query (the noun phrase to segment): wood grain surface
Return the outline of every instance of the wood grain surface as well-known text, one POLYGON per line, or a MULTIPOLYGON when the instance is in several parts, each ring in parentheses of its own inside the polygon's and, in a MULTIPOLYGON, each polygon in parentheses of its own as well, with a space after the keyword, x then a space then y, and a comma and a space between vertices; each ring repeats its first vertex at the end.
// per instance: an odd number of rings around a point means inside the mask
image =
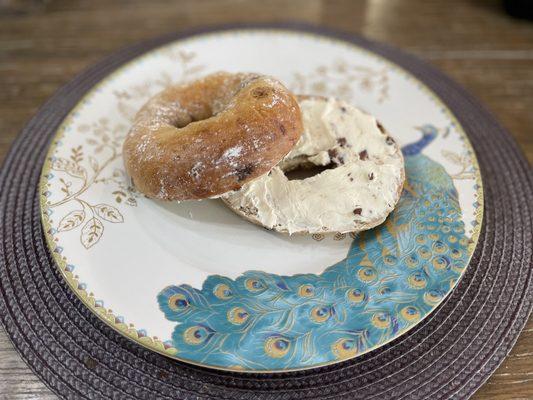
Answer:
MULTIPOLYGON (((237 22, 299 20, 357 33, 394 45, 413 53, 442 69, 472 92, 493 112, 516 139, 531 162, 533 158, 533 23, 513 19, 503 14, 498 0, 368 0, 364 1, 338 0, 247 1, 243 0, 136 1, 0 0, 0 162, 5 156, 11 143, 26 122, 55 90, 98 59, 126 45, 168 32, 204 25, 237 22)), ((474 399, 533 399, 533 320, 530 320, 510 355, 482 388, 474 395, 474 399)), ((0 330, 0 399, 52 399, 56 398, 29 369, 16 353, 4 332, 0 330)))

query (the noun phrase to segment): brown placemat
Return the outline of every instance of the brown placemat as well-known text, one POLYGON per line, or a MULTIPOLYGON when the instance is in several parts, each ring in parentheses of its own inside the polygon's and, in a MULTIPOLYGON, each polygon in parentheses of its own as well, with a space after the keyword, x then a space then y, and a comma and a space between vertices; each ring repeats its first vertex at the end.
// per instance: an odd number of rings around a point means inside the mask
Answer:
POLYGON ((206 29, 173 34, 124 49, 87 70, 57 92, 41 109, 23 130, 14 144, 0 173, 0 319, 18 351, 35 373, 61 398, 164 399, 322 399, 329 398, 378 399, 467 398, 490 376, 513 346, 532 309, 533 174, 531 168, 512 139, 490 114, 459 86, 430 66, 396 49, 355 36, 350 36, 300 24, 252 26, 248 27, 297 29, 333 36, 352 42, 384 56, 408 70, 434 90, 455 114, 469 136, 476 151, 483 178, 485 201, 484 221, 478 245, 463 278, 444 303, 412 331, 381 348, 350 361, 311 370, 280 374, 242 374, 209 370, 175 361, 145 349, 123 337, 101 321, 77 299, 64 282, 45 244, 40 219, 38 183, 48 144, 65 115, 93 85, 126 61, 166 42, 217 29, 206 29))

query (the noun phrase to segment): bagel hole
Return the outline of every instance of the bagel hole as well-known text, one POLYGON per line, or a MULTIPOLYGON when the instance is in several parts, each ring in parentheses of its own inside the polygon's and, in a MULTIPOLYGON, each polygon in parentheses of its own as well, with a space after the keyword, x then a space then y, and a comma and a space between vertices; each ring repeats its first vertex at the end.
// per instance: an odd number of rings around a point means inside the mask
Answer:
POLYGON ((205 119, 210 118, 208 117, 201 116, 195 115, 189 115, 189 118, 185 119, 177 119, 172 125, 179 129, 184 128, 191 124, 192 123, 204 120, 205 119))
POLYGON ((288 171, 284 171, 285 175, 289 181, 296 180, 303 180, 317 175, 327 170, 336 168, 338 166, 333 163, 329 163, 329 164, 322 166, 311 164, 303 164, 296 167, 288 171))
POLYGON ((168 122, 173 126, 179 129, 184 128, 193 123, 205 120, 210 118, 214 116, 215 114, 213 109, 206 107, 196 106, 191 108, 193 109, 187 110, 179 110, 173 118, 168 122))

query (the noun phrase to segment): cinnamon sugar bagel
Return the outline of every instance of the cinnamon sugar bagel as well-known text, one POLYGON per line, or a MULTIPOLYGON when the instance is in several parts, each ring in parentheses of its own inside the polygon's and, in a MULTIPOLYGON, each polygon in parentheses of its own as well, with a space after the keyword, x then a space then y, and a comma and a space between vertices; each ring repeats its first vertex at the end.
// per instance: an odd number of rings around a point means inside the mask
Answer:
POLYGON ((278 81, 270 77, 253 74, 216 73, 188 84, 171 86, 150 99, 137 114, 132 127, 123 145, 125 167, 137 188, 148 197, 164 200, 185 200, 215 197, 227 192, 240 189, 246 183, 270 171, 294 147, 303 129, 299 106, 292 94, 278 81))
POLYGON ((298 143, 282 162, 268 173, 245 185, 238 191, 225 194, 222 199, 232 210, 250 221, 276 231, 288 233, 340 233, 355 232, 370 229, 382 223, 394 208, 400 197, 405 176, 403 158, 400 148, 374 117, 340 100, 332 98, 302 96, 298 98, 303 119, 304 131, 298 143), (286 173, 297 168, 308 168, 314 166, 327 167, 322 172, 304 179, 289 180, 286 173))

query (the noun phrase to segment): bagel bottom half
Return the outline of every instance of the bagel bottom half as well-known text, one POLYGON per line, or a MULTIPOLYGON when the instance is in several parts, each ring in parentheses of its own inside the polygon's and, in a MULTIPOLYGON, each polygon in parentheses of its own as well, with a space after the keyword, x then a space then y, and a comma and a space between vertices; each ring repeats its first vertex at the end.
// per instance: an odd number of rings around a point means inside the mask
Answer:
POLYGON ((268 229, 291 234, 297 233, 308 234, 337 232, 342 233, 363 231, 381 224, 396 205, 400 197, 405 177, 403 157, 400 148, 374 117, 340 100, 332 98, 301 96, 299 101, 304 127, 303 135, 291 152, 275 167, 268 173, 246 184, 239 190, 222 195, 222 200, 234 211, 245 218, 268 229), (286 174, 291 170, 316 166, 324 168, 319 174, 302 179, 289 179, 286 174))

